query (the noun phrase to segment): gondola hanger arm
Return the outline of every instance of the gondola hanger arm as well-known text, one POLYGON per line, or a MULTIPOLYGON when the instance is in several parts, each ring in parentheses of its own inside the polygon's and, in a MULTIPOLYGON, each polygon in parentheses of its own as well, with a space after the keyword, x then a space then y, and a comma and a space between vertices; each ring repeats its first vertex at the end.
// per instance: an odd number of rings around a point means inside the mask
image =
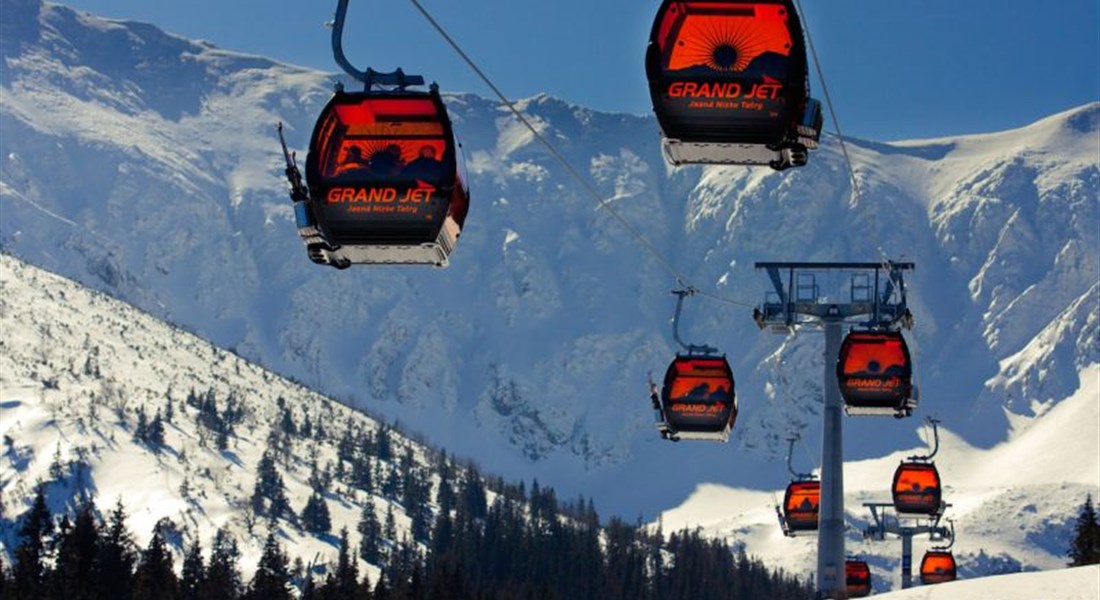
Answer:
POLYGON ((338 0, 337 10, 332 25, 332 48, 335 61, 352 78, 363 83, 368 92, 373 85, 395 86, 402 91, 408 86, 415 86, 424 85, 424 77, 417 75, 407 75, 399 68, 389 73, 378 72, 368 67, 366 71, 359 70, 350 63, 345 54, 342 42, 349 0, 338 0))
POLYGON ((933 436, 933 447, 931 452, 927 455, 922 456, 916 455, 909 458, 909 460, 926 461, 931 461, 938 452, 939 444, 938 425, 941 421, 933 417, 928 417, 927 422, 932 426, 933 436))
POLYGON ((677 301, 676 308, 673 320, 673 337, 676 342, 690 354, 694 354, 701 353, 707 355, 712 355, 718 352, 717 348, 705 345, 686 344, 681 338, 679 332, 679 323, 682 311, 683 302, 685 297, 695 295, 698 291, 692 287, 687 287, 684 289, 672 290, 671 293, 677 296, 677 301))
POLYGON ((786 460, 787 467, 789 472, 796 481, 811 481, 817 478, 811 473, 800 473, 795 470, 792 463, 794 445, 800 438, 797 434, 787 439, 789 445, 786 460))

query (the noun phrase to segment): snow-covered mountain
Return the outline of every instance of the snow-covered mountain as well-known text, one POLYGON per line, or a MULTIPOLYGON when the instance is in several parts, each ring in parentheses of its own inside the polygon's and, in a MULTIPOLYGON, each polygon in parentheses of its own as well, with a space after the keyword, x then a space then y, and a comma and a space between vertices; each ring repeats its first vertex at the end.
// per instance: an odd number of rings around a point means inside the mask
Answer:
MULTIPOLYGON (((321 269, 308 262, 295 233, 272 125, 287 122, 290 143, 304 155, 313 119, 329 96, 333 76, 168 35, 150 25, 105 20, 34 0, 0 0, 4 15, 0 28, 0 242, 4 251, 110 294, 346 403, 401 422, 438 444, 510 477, 538 477, 569 496, 584 491, 606 512, 652 514, 683 501, 701 480, 765 490, 784 484, 783 439, 798 429, 814 445, 820 404, 821 338, 810 333, 784 339, 757 331, 745 307, 692 299, 685 314, 684 337, 717 345, 727 352, 737 374, 742 413, 729 446, 663 443, 653 434, 644 386, 646 372, 663 370, 675 349, 668 329, 675 279, 577 185, 500 105, 469 93, 446 97, 473 173, 471 215, 449 270, 390 268, 321 269)), ((1011 132, 894 144, 851 140, 863 197, 854 197, 835 138, 828 138, 806 168, 780 174, 744 168, 668 168, 661 158, 653 118, 600 113, 542 95, 518 103, 548 138, 672 264, 700 289, 752 304, 763 297, 766 281, 751 266, 757 260, 877 260, 882 254, 917 262, 909 296, 918 322, 912 337, 922 389, 921 414, 937 414, 962 441, 983 449, 1008 439, 1017 421, 1050 412, 1077 390, 1081 378, 1100 357, 1100 102, 1077 108, 1011 132)), ((919 444, 916 423, 854 418, 847 424, 848 456, 865 460, 919 444)), ((1096 421, 1072 423, 1076 432, 1100 433, 1096 421)))
MULTIPOLYGON (((292 556, 318 564, 335 564, 339 529, 347 527, 352 549, 359 548, 358 524, 365 508, 372 507, 380 524, 392 510, 397 541, 411 535, 412 507, 406 507, 382 484, 396 472, 424 471, 434 490, 439 486, 441 456, 369 417, 266 371, 189 333, 163 323, 123 303, 5 255, 0 255, 0 331, 0 433, 4 441, 0 462, 0 557, 9 567, 18 541, 19 520, 42 483, 52 513, 71 512, 86 497, 94 499, 102 513, 122 501, 139 547, 145 548, 157 522, 170 519, 176 565, 181 564, 185 534, 209 549, 216 530, 224 527, 240 544, 242 569, 250 576, 261 555, 266 534, 272 530, 292 556), (312 535, 298 518, 270 519, 250 509, 263 456, 273 456, 291 510, 300 516, 314 490, 310 477, 329 477, 323 496, 333 525, 329 535, 312 535), (369 454, 371 485, 349 483, 352 475, 344 475, 343 438, 377 440, 383 430, 388 439, 389 456, 375 454, 375 446, 352 450, 369 454), (163 445, 140 439, 141 429, 156 420, 164 424, 163 445), (211 403, 231 427, 219 429, 196 399, 211 403)), ((465 470, 452 464, 450 484, 456 485, 465 470)), ((378 581, 378 565, 369 565, 371 581, 378 581)), ((439 510, 434 502, 417 508, 439 510)))

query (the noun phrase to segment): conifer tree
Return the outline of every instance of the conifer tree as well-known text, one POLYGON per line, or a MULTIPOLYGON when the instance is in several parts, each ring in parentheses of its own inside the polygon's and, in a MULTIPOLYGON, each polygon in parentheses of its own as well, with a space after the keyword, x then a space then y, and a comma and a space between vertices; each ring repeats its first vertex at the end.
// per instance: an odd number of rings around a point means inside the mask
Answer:
POLYGON ((439 477, 440 479, 436 494, 436 503, 439 505, 440 511, 448 513, 455 508, 457 500, 454 488, 451 482, 451 477, 452 469, 451 464, 444 455, 439 468, 439 477))
POLYGON ((51 596, 73 600, 82 600, 95 597, 88 583, 92 578, 93 569, 99 544, 99 528, 93 503, 89 500, 78 508, 72 524, 59 538, 57 544, 57 552, 50 590, 51 596))
POLYGON ((466 470, 463 477, 458 501, 461 508, 472 518, 477 519, 484 518, 488 511, 487 499, 479 471, 474 466, 469 466, 466 470))
POLYGON ((381 425, 377 431, 375 437, 375 441, 376 445, 374 451, 375 457, 380 461, 389 461, 393 458, 392 447, 392 443, 389 436, 388 429, 385 425, 381 425))
POLYGON ((185 555, 181 573, 180 588, 182 600, 199 600, 201 590, 205 576, 205 570, 200 542, 197 536, 189 544, 185 555))
POLYGON ((394 501, 398 499, 397 494, 402 490, 402 484, 398 469, 391 464, 387 469, 387 475, 382 484, 381 490, 382 496, 388 500, 394 501))
POLYGON ((300 591, 299 600, 313 600, 314 583, 312 577, 312 565, 308 569, 300 556, 296 556, 293 561, 293 565, 290 572, 291 578, 291 585, 300 591))
POLYGON ((285 434, 289 436, 297 435, 297 427, 294 421, 293 416, 289 409, 283 407, 280 422, 280 430, 285 434))
POLYGON ((95 566, 95 586, 101 597, 117 598, 119 600, 129 600, 132 596, 131 586, 136 555, 135 546, 127 527, 125 510, 120 498, 109 515, 95 566))
POLYGON ((169 423, 172 423, 174 418, 174 403, 172 399, 172 392, 170 388, 165 397, 166 401, 164 413, 164 420, 169 423))
POLYGON ((350 423, 342 435, 337 446, 337 455, 339 460, 348 462, 350 463, 354 461, 355 447, 355 437, 350 423))
POLYGON ((394 600, 390 593, 384 574, 380 576, 374 588, 373 593, 374 600, 394 600))
POLYGON ((240 557, 240 553, 236 541, 224 526, 216 532, 204 580, 201 587, 200 600, 233 600, 239 596, 241 588, 241 577, 238 565, 240 557))
POLYGON ((359 556, 367 564, 379 565, 381 561, 382 531, 382 527, 375 512, 373 501, 368 499, 362 510, 357 529, 360 534, 359 556))
POLYGON ((444 511, 440 511, 436 518, 431 536, 431 555, 439 558, 443 558, 451 548, 455 537, 454 528, 454 523, 449 512, 444 511))
POLYGON ((331 580, 327 582, 325 597, 334 600, 355 600, 359 586, 358 575, 358 563, 356 557, 350 552, 347 529, 343 528, 340 535, 340 547, 336 569, 331 580))
POLYGON ((311 421, 308 412, 303 411, 304 413, 303 417, 303 421, 299 429, 300 436, 304 438, 308 438, 312 437, 313 429, 311 421))
POLYGON ((396 522, 392 504, 387 504, 387 509, 383 533, 384 538, 390 542, 396 542, 396 522))
POLYGON ((154 416, 153 420, 149 424, 145 441, 155 450, 159 450, 164 446, 165 440, 165 429, 163 419, 159 408, 154 416))
POLYGON ((134 431, 134 440, 141 443, 148 443, 148 419, 145 410, 144 405, 139 405, 137 409, 137 424, 134 431))
POLYGON ((277 518, 291 515, 289 504, 286 494, 284 481, 282 475, 278 472, 274 458, 270 450, 264 452, 257 467, 257 477, 251 500, 251 506, 256 514, 267 515, 272 518, 277 518))
POLYGON ((1097 515, 1090 493, 1085 502, 1080 508, 1074 530, 1074 536, 1068 554, 1071 559, 1069 566, 1074 567, 1095 564, 1100 564, 1100 524, 1097 519, 1097 515))
POLYGON ((323 492, 326 486, 323 475, 318 466, 316 459, 315 458, 311 461, 310 474, 307 481, 309 484, 313 492, 318 493, 323 492))
POLYGON ((373 493, 374 489, 374 484, 372 475, 373 461, 369 455, 360 454, 355 457, 352 462, 351 482, 356 487, 368 493, 373 493))
POLYGON ((147 548, 142 554, 134 576, 134 585, 133 594, 134 600, 176 600, 179 596, 179 582, 173 569, 172 558, 164 540, 162 523, 158 523, 154 528, 153 535, 147 548))
POLYGON ((305 530, 316 535, 328 534, 331 529, 331 522, 329 510, 326 502, 320 493, 314 492, 310 497, 301 514, 302 524, 305 530))
POLYGON ((23 522, 19 531, 20 543, 16 549, 12 587, 13 597, 17 600, 28 600, 40 598, 44 593, 45 567, 43 563, 48 537, 52 532, 53 528, 51 516, 45 501, 44 486, 39 485, 31 508, 23 517, 23 522))
POLYGON ((250 585, 248 598, 256 600, 290 600, 290 577, 287 557, 279 545, 273 533, 268 535, 258 567, 250 585))
POLYGON ((430 537, 432 521, 432 512, 429 504, 430 494, 430 484, 426 476, 420 469, 410 468, 404 478, 404 483, 402 499, 402 503, 411 519, 411 533, 415 541, 427 542, 430 537))

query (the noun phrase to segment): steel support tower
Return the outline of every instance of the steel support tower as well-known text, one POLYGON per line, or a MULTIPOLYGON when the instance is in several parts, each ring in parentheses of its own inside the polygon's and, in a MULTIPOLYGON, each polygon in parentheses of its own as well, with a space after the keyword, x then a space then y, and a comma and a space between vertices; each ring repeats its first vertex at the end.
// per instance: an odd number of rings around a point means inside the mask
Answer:
POLYGON ((818 598, 842 599, 847 597, 845 573, 845 527, 844 512, 842 400, 836 370, 836 366, 846 321, 868 325, 902 325, 911 328, 912 318, 906 303, 904 273, 914 269, 914 263, 885 261, 864 263, 760 262, 755 264, 756 269, 765 270, 773 287, 753 316, 758 326, 786 334, 801 328, 823 328, 825 335, 823 386, 824 398, 817 573, 816 578, 818 598), (834 302, 822 297, 815 276, 824 272, 851 272, 848 302, 834 302))
POLYGON ((939 524, 944 511, 950 504, 942 503, 938 513, 931 516, 922 516, 916 515, 906 516, 895 514, 892 520, 888 518, 888 509, 894 509, 893 503, 863 503, 871 512, 874 523, 863 531, 865 539, 884 541, 887 534, 898 535, 902 543, 902 589, 912 588, 912 538, 917 535, 928 535, 933 542, 953 539, 954 535, 953 531, 939 524), (904 518, 906 524, 901 523, 904 518))

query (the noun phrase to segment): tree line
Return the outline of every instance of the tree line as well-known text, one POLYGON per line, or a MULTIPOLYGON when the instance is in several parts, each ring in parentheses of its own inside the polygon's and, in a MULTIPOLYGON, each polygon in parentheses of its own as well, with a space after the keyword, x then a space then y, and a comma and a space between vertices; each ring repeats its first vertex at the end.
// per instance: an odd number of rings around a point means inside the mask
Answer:
POLYGON ((22 517, 13 564, 0 564, 0 600, 291 600, 556 600, 628 598, 632 600, 805 600, 814 595, 806 583, 791 575, 770 569, 742 552, 735 556, 724 543, 687 530, 668 535, 614 518, 603 528, 589 503, 569 517, 560 512, 552 489, 535 485, 526 503, 514 501, 521 489, 514 486, 488 504, 483 493, 444 497, 426 540, 364 535, 358 548, 351 547, 347 530, 340 531, 336 564, 306 565, 300 559, 290 560, 275 530, 267 536, 262 555, 250 581, 243 579, 238 541, 224 528, 217 531, 207 552, 195 536, 187 536, 168 518, 156 523, 147 547, 138 549, 127 526, 127 515, 121 501, 102 518, 93 501, 87 499, 71 514, 51 515, 41 486, 30 509, 22 517), (177 569, 174 548, 182 553, 184 559, 177 569), (373 578, 368 575, 367 562, 377 567, 373 578))

